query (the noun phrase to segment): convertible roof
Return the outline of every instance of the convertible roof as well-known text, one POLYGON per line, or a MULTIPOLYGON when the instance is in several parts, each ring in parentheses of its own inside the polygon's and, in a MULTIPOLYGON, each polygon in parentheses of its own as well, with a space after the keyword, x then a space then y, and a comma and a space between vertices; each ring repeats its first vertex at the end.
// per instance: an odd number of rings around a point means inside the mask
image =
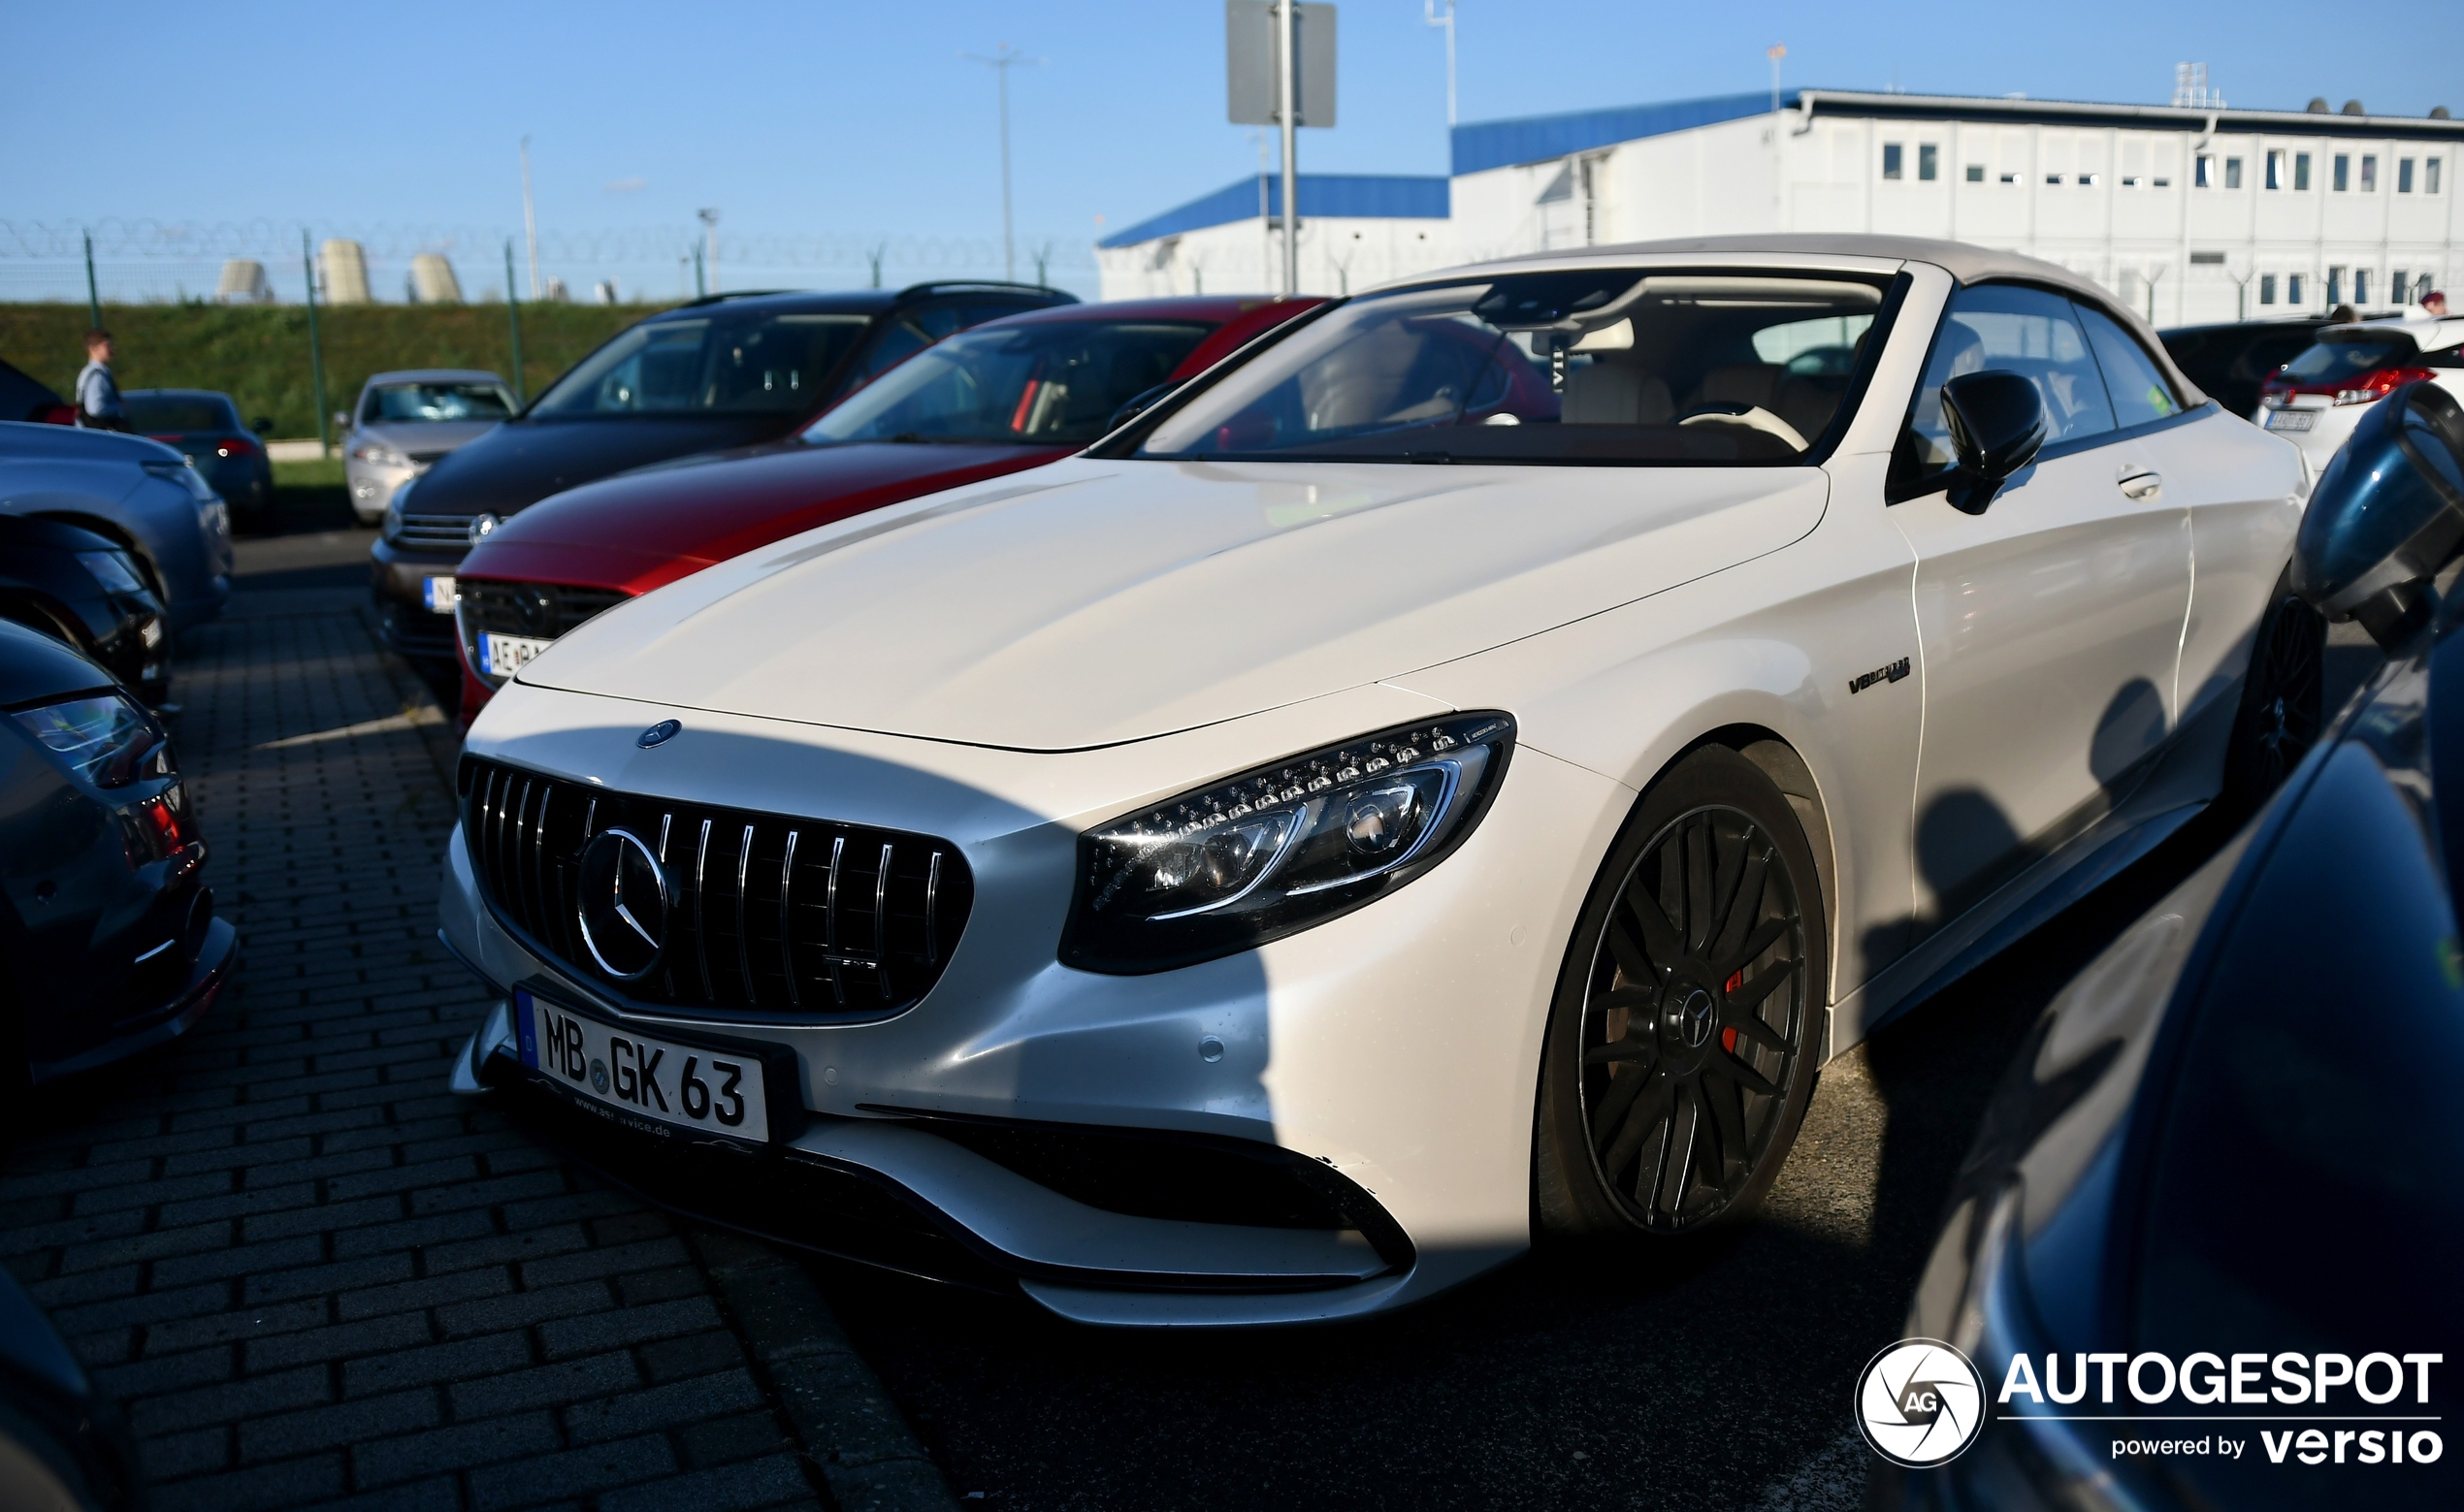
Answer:
POLYGON ((1756 253, 1789 256, 1850 256, 1931 264, 1942 268, 1963 285, 1997 279, 2021 280, 2057 287, 2094 306, 2137 333, 2151 355, 2194 406, 2206 397, 2181 370, 2147 321, 2090 278, 2053 263, 2015 252, 1944 240, 1878 234, 1760 233, 1702 237, 1593 246, 1579 250, 1531 253, 1497 260, 1492 266, 1527 261, 1583 259, 1612 260, 1631 256, 1756 253))

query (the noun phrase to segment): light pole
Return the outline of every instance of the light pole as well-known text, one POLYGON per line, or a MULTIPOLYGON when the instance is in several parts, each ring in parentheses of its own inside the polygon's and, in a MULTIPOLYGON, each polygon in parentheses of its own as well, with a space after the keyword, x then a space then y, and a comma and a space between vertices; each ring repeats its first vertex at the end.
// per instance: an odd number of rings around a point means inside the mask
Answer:
POLYGON ((527 135, 521 139, 520 156, 530 283, 530 296, 535 302, 539 298, 540 286, 538 252, 528 148, 530 139, 527 135))
POLYGON ((314 393, 321 458, 331 456, 332 447, 326 390, 317 315, 316 273, 309 247, 309 235, 306 227, 302 227, 302 243, 314 393))
POLYGON ((704 267, 704 286, 700 292, 705 296, 718 292, 718 261, 715 237, 721 211, 718 208, 706 208, 697 210, 697 215, 705 228, 704 267))
POLYGON ((1424 0, 1424 22, 1429 26, 1443 28, 1445 34, 1447 124, 1451 130, 1457 123, 1455 0, 1444 0, 1443 16, 1438 12, 1439 0, 1424 0))
POLYGON ((1784 44, 1774 44, 1766 49, 1770 67, 1770 110, 1775 115, 1780 108, 1780 78, 1781 62, 1787 51, 1784 44))
POLYGON ((1049 60, 1024 57, 1005 42, 998 44, 995 55, 988 56, 961 52, 962 59, 983 63, 995 70, 998 87, 1004 264, 1004 279, 1015 281, 1012 184, 1007 80, 1009 70, 1016 66, 1041 66, 1049 60))

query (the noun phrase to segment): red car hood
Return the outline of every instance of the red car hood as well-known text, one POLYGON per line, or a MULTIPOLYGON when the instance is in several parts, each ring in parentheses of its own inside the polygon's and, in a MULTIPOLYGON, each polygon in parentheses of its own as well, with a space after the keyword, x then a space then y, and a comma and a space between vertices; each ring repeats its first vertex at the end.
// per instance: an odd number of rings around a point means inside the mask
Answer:
POLYGON ((603 588, 638 595, 747 551, 856 514, 928 494, 1049 464, 1071 454, 1075 448, 872 443, 821 447, 792 441, 630 472, 561 493, 513 516, 465 559, 459 576, 603 588))

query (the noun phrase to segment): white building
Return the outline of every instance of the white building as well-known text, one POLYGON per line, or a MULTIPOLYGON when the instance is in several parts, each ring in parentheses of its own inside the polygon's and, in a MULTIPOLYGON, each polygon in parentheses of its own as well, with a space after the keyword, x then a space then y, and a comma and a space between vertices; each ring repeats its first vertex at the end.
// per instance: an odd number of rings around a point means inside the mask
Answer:
MULTIPOLYGON (((2097 279, 2160 325, 2322 311, 2341 302, 2382 309, 2464 273, 2455 177, 2464 152, 2464 121, 2326 113, 2323 101, 2303 112, 2115 105, 1804 89, 1726 97, 1464 125, 1454 129, 1446 221, 1413 220, 1408 242, 1388 235, 1380 267, 1361 255, 1348 266, 1350 287, 1457 262, 1569 246, 1723 233, 1871 231, 1955 239, 2033 254, 2097 279)), ((1128 283, 1135 269, 1186 293, 1202 258, 1221 289, 1261 289, 1262 224, 1253 180, 1119 234, 1103 245, 1105 295, 1165 291, 1162 282, 1128 283)), ((1304 287, 1338 292, 1324 258, 1349 237, 1377 246, 1371 221, 1313 209, 1310 176, 1302 176, 1304 287)))
MULTIPOLYGON (((1252 293, 1281 291, 1282 262, 1280 176, 1249 177, 1113 235, 1097 243, 1102 299, 1119 299, 1205 293, 1252 293)), ((1336 295, 1466 260, 1453 249, 1447 178, 1437 177, 1321 175, 1299 174, 1301 292, 1336 295)))

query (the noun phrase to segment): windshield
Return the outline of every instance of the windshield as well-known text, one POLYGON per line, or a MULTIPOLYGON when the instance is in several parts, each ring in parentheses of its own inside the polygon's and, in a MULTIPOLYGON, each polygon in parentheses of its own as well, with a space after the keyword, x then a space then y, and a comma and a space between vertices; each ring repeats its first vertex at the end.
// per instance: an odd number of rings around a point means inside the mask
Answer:
POLYGON ((808 442, 906 441, 1084 445, 1105 434, 1120 405, 1167 380, 1213 328, 1199 323, 1072 320, 962 333, 911 359, 817 420, 803 434, 808 442))
POLYGON ((146 434, 169 434, 238 431, 243 429, 228 403, 217 396, 155 396, 130 395, 124 399, 130 425, 135 431, 146 434))
POLYGON ((790 314, 752 319, 701 316, 645 321, 619 336, 558 381, 534 406, 535 415, 794 413, 808 410, 821 402, 824 382, 871 323, 864 315, 790 314))
POLYGON ((2397 358, 2412 343, 2383 338, 2353 339, 2323 338, 2301 353, 2284 370, 2284 375, 2303 383, 2318 383, 2370 371, 2397 358))
POLYGON ((1261 353, 1154 430, 1137 454, 1144 457, 1782 465, 1797 461, 1832 426, 1883 300, 1880 280, 1721 271, 1651 273, 1607 269, 1536 273, 1366 297, 1347 304, 1261 353))
POLYGON ((500 384, 477 381, 424 381, 381 385, 369 391, 363 402, 359 419, 361 424, 383 424, 502 420, 517 409, 509 393, 500 384))

